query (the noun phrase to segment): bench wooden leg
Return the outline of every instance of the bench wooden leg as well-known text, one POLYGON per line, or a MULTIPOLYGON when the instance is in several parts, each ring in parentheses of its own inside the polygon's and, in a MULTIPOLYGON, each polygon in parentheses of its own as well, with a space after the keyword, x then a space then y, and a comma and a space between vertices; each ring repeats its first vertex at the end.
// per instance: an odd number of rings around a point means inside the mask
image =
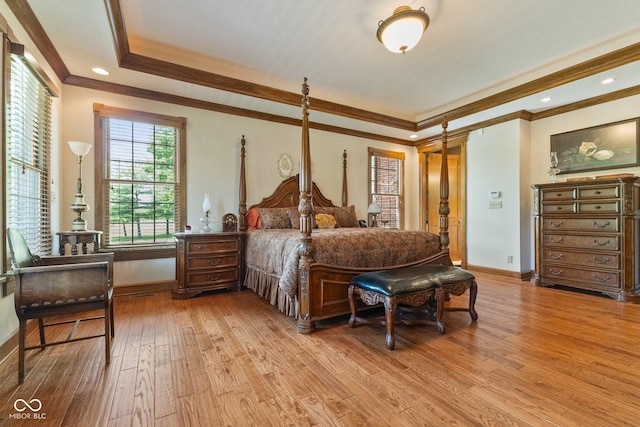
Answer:
POLYGON ((385 315, 386 333, 386 345, 387 349, 392 350, 395 348, 395 337, 394 333, 395 325, 395 319, 397 307, 396 297, 385 297, 384 300, 385 315))
POLYGON ((478 319, 478 315, 475 309, 475 304, 477 296, 477 283, 474 279, 466 282, 457 283, 450 285, 444 286, 443 288, 446 295, 452 294, 458 296, 463 295, 469 288, 469 303, 468 308, 447 308, 447 311, 465 311, 469 313, 473 322, 478 319))

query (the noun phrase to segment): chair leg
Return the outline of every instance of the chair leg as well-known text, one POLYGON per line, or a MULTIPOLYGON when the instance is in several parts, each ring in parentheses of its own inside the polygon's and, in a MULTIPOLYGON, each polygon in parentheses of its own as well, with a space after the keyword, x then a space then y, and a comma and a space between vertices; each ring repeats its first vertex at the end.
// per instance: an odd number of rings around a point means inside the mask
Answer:
MULTIPOLYGON (((38 326, 39 330, 40 344, 43 345, 46 343, 45 336, 44 318, 38 318, 38 326)), ((44 349, 44 347, 41 348, 44 349)))
POLYGON ((111 346, 112 328, 112 313, 111 304, 107 301, 105 309, 105 317, 104 315, 105 327, 104 333, 105 341, 105 357, 106 365, 110 363, 111 346))
POLYGON ((19 359, 18 376, 18 380, 19 384, 22 384, 24 380, 25 358, 25 349, 26 327, 26 320, 19 320, 19 344, 18 355, 19 359))
POLYGON ((115 328, 114 315, 113 300, 110 304, 110 308, 111 324, 111 337, 113 338, 115 335, 115 328))
POLYGON ((385 313, 386 335, 386 345, 387 349, 392 350, 395 348, 395 336, 394 332, 395 326, 395 319, 397 307, 396 297, 385 297, 384 301, 385 313))

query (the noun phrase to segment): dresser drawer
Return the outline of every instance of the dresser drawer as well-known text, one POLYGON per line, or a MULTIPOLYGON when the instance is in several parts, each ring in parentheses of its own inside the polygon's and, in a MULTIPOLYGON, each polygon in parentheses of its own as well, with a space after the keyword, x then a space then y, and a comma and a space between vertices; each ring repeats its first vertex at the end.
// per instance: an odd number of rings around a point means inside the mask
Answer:
POLYGON ((542 272, 544 281, 551 282, 558 281, 558 284, 562 284, 562 279, 572 280, 584 282, 589 282, 599 286, 608 287, 620 287, 619 273, 613 271, 609 272, 603 271, 591 271, 583 269, 555 266, 549 265, 545 265, 542 272))
POLYGON ((619 269, 620 265, 620 254, 592 253, 586 253, 569 251, 556 249, 544 248, 542 251, 542 257, 543 261, 548 262, 562 263, 592 267, 602 268, 619 269))
POLYGON ((559 213, 577 213, 577 202, 571 203, 542 203, 542 214, 559 213))
POLYGON ((576 199, 577 195, 577 189, 565 189, 559 188, 561 189, 546 189, 541 192, 542 198, 541 196, 542 201, 565 200, 569 200, 576 199))
POLYGON ((543 239, 543 245, 548 246, 593 250, 604 250, 615 251, 619 250, 619 236, 613 235, 604 236, 594 235, 583 235, 549 234, 544 234, 543 239))
POLYGON ((197 272, 189 272, 187 275, 187 281, 190 286, 195 286, 217 284, 221 284, 231 282, 237 282, 239 279, 239 268, 234 268, 230 269, 222 269, 197 272))
POLYGON ((206 257, 191 257, 187 259, 187 268, 189 271, 194 270, 235 267, 239 265, 239 255, 236 253, 230 253, 232 254, 206 257))
POLYGON ((188 247, 187 252, 190 255, 194 255, 212 253, 218 252, 237 251, 239 248, 239 241, 236 239, 223 239, 219 240, 215 240, 204 242, 199 242, 195 241, 187 243, 188 247))
POLYGON ((619 223, 618 218, 613 217, 611 218, 551 218, 546 218, 543 218, 542 226, 544 231, 561 231, 565 230, 578 231, 613 232, 619 232, 619 223))
POLYGON ((611 186, 595 187, 587 187, 578 189, 578 197, 581 199, 608 198, 620 198, 620 187, 616 185, 611 186))
POLYGON ((578 202, 578 213, 620 213, 620 201, 606 201, 604 202, 578 202))

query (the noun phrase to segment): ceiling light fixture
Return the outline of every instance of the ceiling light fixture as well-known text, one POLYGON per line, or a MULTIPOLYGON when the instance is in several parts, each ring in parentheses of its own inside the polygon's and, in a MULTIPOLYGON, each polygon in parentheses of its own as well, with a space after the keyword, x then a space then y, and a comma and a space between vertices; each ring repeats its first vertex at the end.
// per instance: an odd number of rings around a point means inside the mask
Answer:
POLYGON ((105 75, 105 76, 110 74, 108 71, 102 68, 98 67, 94 67, 93 69, 92 67, 92 71, 97 74, 101 75, 105 75))
POLYGON ((545 97, 541 99, 541 102, 545 103, 548 102, 549 102, 553 99, 550 97, 545 97))
POLYGON ((418 134, 411 134, 410 137, 412 139, 416 139, 418 138, 418 134))
POLYGON ((609 84, 615 81, 615 79, 613 78, 607 78, 603 80, 602 81, 601 83, 605 85, 608 84, 609 84))
POLYGON ((408 6, 401 6, 395 9, 392 16, 378 23, 377 38, 390 51, 396 53, 404 53, 417 45, 429 24, 430 20, 423 6, 417 10, 413 10, 408 6))

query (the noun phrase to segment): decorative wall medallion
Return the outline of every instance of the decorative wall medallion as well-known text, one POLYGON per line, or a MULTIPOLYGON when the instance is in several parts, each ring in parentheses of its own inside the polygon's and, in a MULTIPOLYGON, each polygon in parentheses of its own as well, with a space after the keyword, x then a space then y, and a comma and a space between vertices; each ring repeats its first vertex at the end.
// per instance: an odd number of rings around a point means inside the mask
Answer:
POLYGON ((290 177, 293 173, 294 168, 294 164, 293 159, 291 155, 287 153, 280 154, 280 156, 277 163, 278 171, 281 177, 285 179, 290 177))

